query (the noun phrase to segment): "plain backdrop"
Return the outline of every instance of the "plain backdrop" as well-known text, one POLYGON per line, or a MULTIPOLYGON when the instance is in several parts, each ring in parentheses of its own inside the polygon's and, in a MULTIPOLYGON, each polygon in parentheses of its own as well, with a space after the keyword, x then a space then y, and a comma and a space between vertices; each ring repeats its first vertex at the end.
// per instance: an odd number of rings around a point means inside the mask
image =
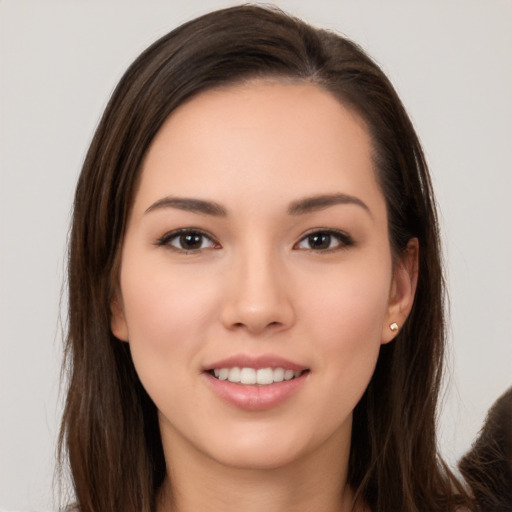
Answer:
MULTIPOLYGON (((150 43, 179 24, 209 10, 234 4, 228 1, 0 0, 0 424, 0 506, 15 510, 51 510, 55 444, 60 412, 59 385, 62 339, 58 320, 60 308, 65 312, 66 296, 61 294, 65 272, 65 248, 74 186, 87 148, 100 115, 114 87, 129 63, 150 43)), ((512 2, 507 0, 451 0, 447 1, 377 0, 285 0, 277 5, 315 24, 341 32, 357 41, 377 60, 394 83, 411 116, 424 145, 438 195, 444 234, 446 264, 451 301, 450 368, 440 421, 440 440, 443 453, 452 465, 471 445, 491 404, 512 382, 512 2)))

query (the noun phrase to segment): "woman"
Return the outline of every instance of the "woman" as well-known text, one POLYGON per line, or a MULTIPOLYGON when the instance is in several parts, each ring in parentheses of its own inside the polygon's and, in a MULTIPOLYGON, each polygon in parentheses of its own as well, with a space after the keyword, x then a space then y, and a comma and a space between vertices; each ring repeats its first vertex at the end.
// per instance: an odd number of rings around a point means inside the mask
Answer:
POLYGON ((127 71, 113 95, 91 145, 77 186, 69 259, 69 312, 68 357, 70 384, 61 433, 62 453, 67 452, 80 511, 253 509, 290 510, 454 510, 467 503, 462 490, 436 451, 435 420, 444 345, 443 292, 436 213, 428 172, 418 139, 395 91, 378 67, 354 44, 334 34, 314 28, 274 10, 245 6, 215 12, 183 25, 148 48, 127 71))

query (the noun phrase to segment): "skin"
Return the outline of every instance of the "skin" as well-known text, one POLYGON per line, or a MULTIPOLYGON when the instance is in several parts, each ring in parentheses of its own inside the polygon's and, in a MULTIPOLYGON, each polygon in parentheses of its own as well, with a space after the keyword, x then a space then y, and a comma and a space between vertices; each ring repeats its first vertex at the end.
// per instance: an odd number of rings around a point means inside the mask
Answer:
POLYGON ((161 510, 336 511, 351 509, 352 495, 346 483, 353 410, 372 376, 381 344, 393 340, 392 322, 402 325, 411 309, 416 283, 418 243, 413 239, 402 259, 393 262, 389 241, 385 200, 376 180, 369 135, 363 122, 329 93, 314 85, 258 81, 203 93, 176 109, 160 130, 146 155, 123 245, 118 293, 112 305, 112 330, 116 337, 129 343, 140 380, 157 406, 169 476, 161 496, 161 510), (210 387, 203 369, 213 362, 238 354, 250 355, 271 354, 296 362, 309 370, 299 389, 276 407, 260 411, 245 411, 221 399, 210 387), (290 206, 307 197, 346 194, 351 200, 290 214, 290 206), (165 200, 170 197, 199 199, 220 204, 226 215, 186 210, 165 200), (194 250, 184 251, 181 239, 172 231, 191 227, 206 233, 194 250), (308 234, 341 230, 342 238, 332 234, 325 245, 315 249, 308 234))

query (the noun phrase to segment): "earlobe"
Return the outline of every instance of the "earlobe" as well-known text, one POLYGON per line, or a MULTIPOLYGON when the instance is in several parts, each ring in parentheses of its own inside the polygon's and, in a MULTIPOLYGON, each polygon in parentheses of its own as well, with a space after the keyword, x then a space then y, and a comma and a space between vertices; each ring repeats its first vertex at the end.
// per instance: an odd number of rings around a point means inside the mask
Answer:
POLYGON ((112 299, 111 304, 111 330, 115 337, 122 341, 127 342, 129 338, 128 335, 128 330, 125 316, 123 307, 120 299, 117 295, 112 299))
POLYGON ((382 332, 382 343, 388 343, 394 339, 405 322, 412 308, 414 301, 418 278, 418 271, 419 243, 417 238, 412 238, 408 243, 403 253, 397 262, 395 268, 389 296, 388 310, 382 332))

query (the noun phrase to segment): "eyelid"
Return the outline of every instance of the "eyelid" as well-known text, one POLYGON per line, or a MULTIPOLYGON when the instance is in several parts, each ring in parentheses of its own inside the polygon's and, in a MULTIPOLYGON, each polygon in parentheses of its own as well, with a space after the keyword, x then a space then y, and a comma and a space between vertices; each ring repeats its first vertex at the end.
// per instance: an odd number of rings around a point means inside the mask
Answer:
POLYGON ((297 250, 302 250, 319 253, 328 253, 343 250, 356 244, 353 239, 346 231, 332 228, 314 228, 303 234, 293 248, 297 250), (339 244, 335 247, 324 249, 303 248, 297 247, 308 238, 316 234, 321 235, 319 234, 328 235, 334 237, 339 240, 339 244))
MULTIPOLYGON (((214 236, 203 229, 191 227, 180 228, 169 231, 165 233, 156 240, 154 244, 159 247, 163 246, 180 253, 196 253, 206 249, 221 248, 221 246, 214 236), (213 247, 191 249, 187 249, 174 246, 170 242, 182 235, 193 234, 199 235, 209 240, 213 247)), ((308 231, 301 236, 297 243, 294 244, 293 249, 321 253, 334 252, 345 249, 354 245, 354 240, 349 234, 342 230, 331 228, 315 228, 308 231), (305 248, 298 247, 308 238, 315 235, 327 235, 333 237, 338 240, 337 246, 323 249, 305 248)))
POLYGON ((220 245, 213 235, 199 228, 191 227, 181 228, 169 231, 164 234, 156 240, 155 245, 161 247, 166 247, 174 251, 182 253, 196 253, 206 249, 207 248, 191 249, 184 249, 171 245, 170 242, 180 236, 186 234, 197 234, 210 240, 215 247, 208 247, 208 249, 213 248, 220 248, 220 245))

